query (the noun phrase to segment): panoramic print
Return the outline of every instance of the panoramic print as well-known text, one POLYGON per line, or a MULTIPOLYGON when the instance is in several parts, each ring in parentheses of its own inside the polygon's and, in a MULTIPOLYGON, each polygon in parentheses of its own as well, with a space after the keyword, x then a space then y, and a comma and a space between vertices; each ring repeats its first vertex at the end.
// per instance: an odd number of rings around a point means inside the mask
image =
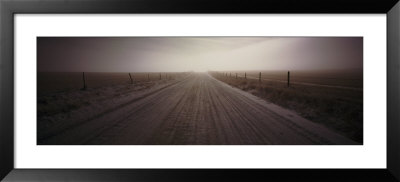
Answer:
POLYGON ((358 37, 37 37, 37 145, 44 145, 363 145, 363 37, 358 37))

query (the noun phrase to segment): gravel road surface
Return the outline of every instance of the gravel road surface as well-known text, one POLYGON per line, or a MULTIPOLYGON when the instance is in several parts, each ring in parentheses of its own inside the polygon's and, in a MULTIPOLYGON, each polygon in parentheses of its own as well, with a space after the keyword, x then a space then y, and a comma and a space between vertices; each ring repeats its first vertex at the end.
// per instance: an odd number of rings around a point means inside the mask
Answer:
POLYGON ((285 145, 339 144, 344 145, 359 144, 346 138, 323 126, 305 119, 293 112, 258 98, 248 93, 230 86, 215 79, 206 73, 193 73, 185 79, 154 91, 141 97, 128 101, 124 104, 118 104, 106 112, 100 113, 97 116, 51 135, 38 139, 38 144, 66 144, 79 145, 83 144, 104 145, 219 145, 268 145, 272 144, 285 145))

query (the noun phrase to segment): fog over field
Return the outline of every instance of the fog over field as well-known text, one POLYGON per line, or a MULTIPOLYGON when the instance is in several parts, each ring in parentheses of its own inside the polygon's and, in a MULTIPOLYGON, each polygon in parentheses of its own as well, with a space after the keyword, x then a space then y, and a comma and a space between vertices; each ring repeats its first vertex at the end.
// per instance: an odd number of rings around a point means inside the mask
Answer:
POLYGON ((305 70, 328 69, 362 69, 363 51, 363 39, 359 37, 47 37, 39 37, 37 41, 38 71, 77 72, 83 71, 90 72, 171 72, 216 70, 220 71, 229 70, 305 70))

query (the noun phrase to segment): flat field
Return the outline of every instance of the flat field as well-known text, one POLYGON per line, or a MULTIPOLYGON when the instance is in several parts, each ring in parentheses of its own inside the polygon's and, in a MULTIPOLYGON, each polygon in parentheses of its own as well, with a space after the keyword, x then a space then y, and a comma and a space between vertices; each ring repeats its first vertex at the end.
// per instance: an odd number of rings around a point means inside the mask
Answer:
MULTIPOLYGON (((37 80, 38 84, 37 93, 37 117, 38 137, 45 133, 48 128, 60 125, 61 121, 74 115, 78 118, 103 111, 116 103, 113 102, 120 102, 128 97, 137 97, 142 95, 143 93, 152 91, 180 80, 191 73, 184 72, 180 73, 176 72, 172 73, 131 73, 132 83, 128 73, 85 73, 86 87, 83 91, 83 74, 76 72, 39 72, 37 80)), ((69 120, 61 125, 68 125, 69 120)))
POLYGON ((248 92, 265 100, 281 106, 288 109, 295 111, 302 116, 314 122, 322 124, 341 133, 346 136, 358 142, 363 142, 363 75, 361 70, 319 70, 315 71, 290 71, 290 86, 287 85, 287 71, 238 71, 210 72, 213 77, 232 86, 248 92), (261 82, 258 76, 261 72, 261 82))
POLYGON ((78 89, 71 91, 61 92, 38 97, 38 107, 37 144, 42 145, 195 145, 326 145, 356 145, 361 143, 350 139, 326 127, 308 120, 287 109, 265 101, 242 90, 230 86, 214 78, 206 73, 189 73, 176 80, 157 80, 134 84, 123 84, 82 90, 78 89))
MULTIPOLYGON (((256 72, 246 72, 246 78, 221 72, 197 73, 190 72, 178 73, 131 73, 132 82, 128 73, 85 73, 86 89, 83 89, 83 73, 46 73, 38 73, 37 122, 37 141, 38 145, 81 144, 122 144, 133 145, 137 144, 152 145, 179 144, 196 145, 220 145, 317 144, 363 144, 363 118, 363 96, 362 87, 339 84, 325 85, 299 78, 288 87, 284 80, 265 77, 260 81, 255 77, 256 72)), ((337 79, 336 83, 347 83, 346 79, 337 79)), ((304 78, 312 78, 315 74, 304 74, 304 78)), ((340 76, 346 75, 338 72, 340 76)))
MULTIPOLYGON (((38 84, 38 94, 39 96, 44 94, 76 90, 83 88, 83 72, 38 72, 37 76, 38 84)), ((88 89, 93 88, 97 88, 131 83, 129 73, 101 72, 85 72, 85 79, 86 85, 88 89)), ((164 73, 152 72, 130 72, 134 84, 147 83, 157 81, 162 81, 169 80, 178 79, 184 76, 188 72, 168 72, 164 73)))
MULTIPOLYGON (((290 82, 293 84, 313 85, 324 86, 329 86, 346 87, 359 89, 363 89, 363 74, 362 70, 350 69, 352 70, 298 70, 290 71, 290 82)), ((288 71, 277 70, 279 71, 230 71, 218 72, 222 74, 225 73, 229 76, 230 75, 235 78, 237 73, 238 78, 244 78, 246 72, 246 77, 250 79, 259 79, 259 73, 261 72, 261 79, 264 81, 273 81, 287 83, 287 75, 288 71)))

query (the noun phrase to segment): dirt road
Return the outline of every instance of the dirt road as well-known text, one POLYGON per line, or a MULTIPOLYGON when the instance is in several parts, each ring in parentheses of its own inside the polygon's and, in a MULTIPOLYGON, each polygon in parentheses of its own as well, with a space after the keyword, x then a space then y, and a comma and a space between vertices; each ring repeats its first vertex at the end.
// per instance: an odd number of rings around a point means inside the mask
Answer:
POLYGON ((216 144, 234 145, 281 144, 358 144, 334 132, 325 127, 307 120, 293 112, 262 100, 250 94, 227 85, 213 78, 205 73, 194 73, 183 80, 121 105, 116 105, 114 109, 83 122, 50 136, 38 139, 38 144, 104 144, 108 145, 121 144, 136 144, 143 145, 166 144, 186 144, 190 145, 199 144, 209 145, 216 144))

